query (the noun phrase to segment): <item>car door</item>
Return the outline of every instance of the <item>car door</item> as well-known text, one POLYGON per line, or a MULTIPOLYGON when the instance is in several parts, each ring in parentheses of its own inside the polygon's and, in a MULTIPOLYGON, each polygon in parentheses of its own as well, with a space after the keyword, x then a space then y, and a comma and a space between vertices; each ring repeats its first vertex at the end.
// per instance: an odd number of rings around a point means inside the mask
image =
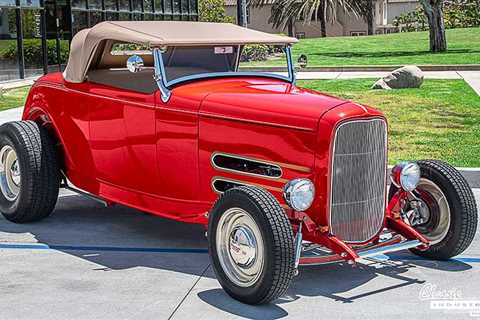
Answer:
MULTIPOLYGON (((157 95, 156 127, 157 133, 157 155, 159 187, 159 192, 163 197, 174 201, 193 204, 192 200, 197 200, 199 196, 198 184, 199 180, 198 147, 198 111, 203 93, 195 91, 194 84, 180 86, 172 90, 170 99, 166 102, 162 102, 159 92, 157 95)), ((189 210, 187 206, 177 205, 176 208, 181 208, 184 214, 189 210)))
MULTIPOLYGON (((155 99, 155 92, 149 93, 135 91, 91 82, 89 88, 89 102, 88 100, 90 119, 89 123, 90 137, 90 145, 98 181, 129 190, 151 193, 156 193, 157 171, 156 164, 155 99)), ((131 74, 131 81, 135 81, 135 74, 131 74)))

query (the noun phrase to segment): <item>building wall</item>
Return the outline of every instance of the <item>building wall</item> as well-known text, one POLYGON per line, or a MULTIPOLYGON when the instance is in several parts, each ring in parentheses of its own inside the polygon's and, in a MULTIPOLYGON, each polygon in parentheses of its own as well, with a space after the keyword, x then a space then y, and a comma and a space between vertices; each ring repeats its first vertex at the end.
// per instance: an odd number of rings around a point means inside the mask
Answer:
MULTIPOLYGON (((336 22, 327 22, 327 36, 337 36, 350 35, 350 31, 367 31, 367 26, 363 19, 352 15, 338 12, 336 22)), ((268 21, 271 14, 271 5, 267 5, 259 8, 251 8, 249 11, 249 27, 261 31, 272 33, 287 33, 287 29, 275 28, 268 21)), ((309 24, 305 23, 302 21, 296 21, 294 27, 295 34, 302 34, 309 38, 321 36, 321 32, 320 23, 317 21, 313 21, 309 24)), ((235 18, 236 19, 237 11, 236 6, 230 5, 225 7, 226 9, 226 14, 235 18)))
POLYGON ((68 55, 70 41, 73 35, 81 29, 90 27, 102 21, 113 20, 197 20, 197 0, 55 0, 0 0, 0 82, 38 76, 47 72, 60 71, 64 69, 68 55), (25 54, 27 45, 34 54, 25 54), (61 52, 55 52, 58 44, 61 52), (48 55, 42 54, 48 50, 48 55))
MULTIPOLYGON (((312 21, 309 25, 302 22, 295 22, 295 32, 297 36, 300 32, 305 35, 305 37, 311 38, 316 37, 321 37, 321 32, 320 23, 312 21)), ((343 34, 343 26, 338 22, 331 22, 326 25, 327 36, 338 36, 343 34)))
MULTIPOLYGON (((418 6, 419 0, 377 0, 375 5, 374 18, 374 33, 383 33, 385 29, 392 25, 394 19, 402 13, 414 10, 418 6)), ((327 23, 327 36, 350 36, 354 33, 367 34, 368 26, 362 17, 358 17, 342 10, 338 10, 336 22, 327 23)), ((286 30, 275 29, 268 22, 271 12, 271 5, 267 5, 261 8, 254 8, 250 9, 250 19, 249 27, 254 29, 271 33, 286 33, 286 30)), ((295 24, 295 33, 309 38, 321 36, 320 26, 319 22, 313 21, 309 24, 305 24, 298 20, 295 24)), ((236 18, 237 13, 235 5, 226 5, 227 14, 236 18)))
POLYGON ((363 19, 363 18, 354 15, 350 13, 340 10, 337 14, 337 18, 339 22, 342 26, 342 33, 337 36, 351 36, 353 32, 361 32, 367 35, 367 25, 363 19))
MULTIPOLYGON (((271 33, 282 33, 281 29, 277 28, 273 28, 272 24, 268 23, 271 11, 271 5, 265 5, 267 6, 251 9, 249 9, 249 17, 248 22, 250 26, 254 27, 255 30, 271 33)), ((236 22, 237 14, 237 6, 226 6, 226 14, 235 18, 236 22)))
POLYGON ((398 1, 390 0, 388 6, 388 24, 392 24, 395 18, 403 13, 404 13, 416 10, 416 8, 420 5, 418 1, 398 1))

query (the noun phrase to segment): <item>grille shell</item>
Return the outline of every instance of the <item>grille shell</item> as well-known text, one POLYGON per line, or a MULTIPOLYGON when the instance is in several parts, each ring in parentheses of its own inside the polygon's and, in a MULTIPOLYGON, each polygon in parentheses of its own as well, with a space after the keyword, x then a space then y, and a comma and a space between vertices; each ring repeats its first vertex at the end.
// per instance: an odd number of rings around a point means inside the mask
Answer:
POLYGON ((351 120, 343 123, 337 127, 334 138, 331 168, 331 180, 330 213, 329 218, 331 233, 346 242, 364 242, 369 240, 379 232, 383 225, 385 205, 387 150, 387 125, 383 119, 369 119, 367 120, 351 120))

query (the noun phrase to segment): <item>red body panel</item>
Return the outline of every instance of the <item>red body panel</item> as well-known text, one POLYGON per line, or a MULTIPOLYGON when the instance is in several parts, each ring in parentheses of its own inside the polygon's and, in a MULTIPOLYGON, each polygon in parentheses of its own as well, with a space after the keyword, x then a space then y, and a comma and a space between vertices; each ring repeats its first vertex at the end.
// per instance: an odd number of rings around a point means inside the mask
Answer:
POLYGON ((335 98, 301 89, 279 80, 256 78, 238 78, 201 81, 179 86, 173 89, 171 99, 166 103, 162 102, 158 93, 148 94, 133 92, 88 82, 75 84, 65 82, 60 73, 44 76, 33 87, 26 104, 23 118, 36 120, 42 117, 52 124, 61 142, 65 156, 65 169, 67 177, 78 187, 113 202, 117 202, 175 219, 206 223, 204 216, 218 196, 211 186, 213 177, 221 177, 261 185, 268 189, 283 203, 282 188, 286 181, 300 177, 313 177, 319 119, 331 109, 346 102, 335 98), (213 152, 230 153, 280 163, 283 169, 282 179, 271 180, 215 170, 211 165, 210 159, 213 152))
MULTIPOLYGON (((102 198, 177 220, 204 224, 208 222, 207 213, 218 196, 212 187, 212 180, 221 178, 259 186, 268 190, 279 200, 294 224, 299 224, 295 213, 287 207, 282 197, 282 189, 286 182, 295 178, 308 177, 315 183, 316 197, 311 208, 305 212, 302 221, 306 224, 305 239, 342 249, 349 246, 328 235, 329 172, 333 135, 336 127, 343 121, 353 118, 384 117, 381 113, 373 109, 308 90, 302 89, 280 80, 260 78, 227 78, 192 82, 174 87, 169 102, 163 103, 158 92, 150 94, 139 93, 87 82, 79 84, 66 83, 60 73, 43 76, 32 88, 26 103, 23 119, 31 119, 49 126, 58 139, 64 156, 64 170, 70 181, 78 187, 102 198), (279 166, 283 170, 280 178, 259 177, 215 168, 210 160, 215 152, 232 154, 268 162, 279 166)), ((390 221, 389 225, 405 229, 402 225, 396 225, 390 221)))

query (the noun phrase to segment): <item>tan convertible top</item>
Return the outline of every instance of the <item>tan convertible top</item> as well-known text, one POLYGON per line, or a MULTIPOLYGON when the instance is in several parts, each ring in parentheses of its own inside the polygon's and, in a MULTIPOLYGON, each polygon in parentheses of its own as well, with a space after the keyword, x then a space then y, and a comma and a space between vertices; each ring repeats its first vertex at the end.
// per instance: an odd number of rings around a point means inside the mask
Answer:
POLYGON ((266 33, 241 27, 233 24, 222 23, 169 21, 111 21, 100 23, 89 29, 84 29, 80 31, 73 37, 67 66, 64 73, 65 79, 70 82, 80 83, 84 81, 89 66, 98 48, 106 50, 105 44, 106 40, 121 42, 144 44, 151 47, 170 46, 196 46, 229 45, 264 44, 276 45, 291 44, 299 41, 294 38, 266 33))

